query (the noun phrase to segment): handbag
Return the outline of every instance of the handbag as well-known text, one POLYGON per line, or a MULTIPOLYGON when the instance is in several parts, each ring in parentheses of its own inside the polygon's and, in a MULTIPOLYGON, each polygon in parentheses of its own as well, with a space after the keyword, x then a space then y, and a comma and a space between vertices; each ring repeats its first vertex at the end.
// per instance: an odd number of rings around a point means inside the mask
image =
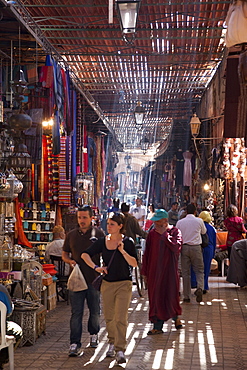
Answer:
MULTIPOLYGON (((92 286, 97 290, 100 291, 102 282, 104 277, 106 274, 103 273, 103 274, 98 275, 92 282, 92 286)), ((118 247, 114 252, 111 258, 107 267, 107 270, 109 270, 111 264, 114 256, 118 247)))
POLYGON ((201 246, 203 248, 207 247, 209 243, 209 239, 207 233, 203 234, 201 234, 202 241, 201 246))

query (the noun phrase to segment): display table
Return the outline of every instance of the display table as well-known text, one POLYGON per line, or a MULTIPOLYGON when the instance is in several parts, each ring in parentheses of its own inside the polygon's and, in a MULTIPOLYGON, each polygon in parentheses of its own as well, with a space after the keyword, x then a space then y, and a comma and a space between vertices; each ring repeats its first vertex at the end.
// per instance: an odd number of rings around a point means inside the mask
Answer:
POLYGON ((12 316, 12 320, 21 326, 23 332, 23 336, 19 345, 20 347, 26 344, 33 345, 39 336, 43 333, 45 333, 46 325, 46 309, 44 305, 40 305, 39 307, 16 307, 13 312, 12 316))

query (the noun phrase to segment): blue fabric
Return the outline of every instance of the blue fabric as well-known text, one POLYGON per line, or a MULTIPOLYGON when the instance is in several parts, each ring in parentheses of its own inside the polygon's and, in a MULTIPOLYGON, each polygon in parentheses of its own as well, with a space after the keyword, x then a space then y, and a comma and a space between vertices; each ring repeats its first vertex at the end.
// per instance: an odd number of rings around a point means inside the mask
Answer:
POLYGON ((4 303, 6 305, 7 309, 7 315, 10 315, 12 312, 12 303, 8 294, 7 294, 1 290, 0 293, 0 301, 4 303))
MULTIPOLYGON (((209 290, 208 282, 208 278, 210 273, 211 266, 211 262, 214 257, 215 253, 216 243, 216 232, 215 228, 211 225, 205 222, 204 223, 206 227, 209 240, 209 243, 207 247, 203 248, 203 252, 204 272, 204 288, 205 290, 209 290)), ((195 274, 192 268, 191 269, 191 285, 192 289, 197 287, 197 283, 195 274)))
POLYGON ((76 128, 76 112, 77 108, 76 93, 74 89, 71 94, 72 96, 73 108, 72 106, 73 114, 72 112, 73 122, 72 140, 71 145, 71 181, 72 187, 75 187, 76 173, 76 137, 77 133, 76 128))
POLYGON ((84 310, 84 304, 86 299, 89 310, 88 328, 88 332, 92 335, 98 333, 100 328, 99 322, 100 310, 100 292, 95 289, 91 284, 88 284, 88 289, 83 291, 75 292, 70 291, 69 293, 72 313, 70 321, 70 344, 75 343, 79 346, 81 346, 82 326, 82 321, 84 310))

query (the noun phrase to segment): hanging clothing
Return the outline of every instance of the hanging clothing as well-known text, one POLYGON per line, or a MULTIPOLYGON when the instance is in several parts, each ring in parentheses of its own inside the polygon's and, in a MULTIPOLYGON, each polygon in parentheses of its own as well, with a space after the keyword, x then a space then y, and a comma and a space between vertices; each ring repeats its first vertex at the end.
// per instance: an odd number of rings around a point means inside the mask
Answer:
POLYGON ((183 152, 184 162, 183 183, 183 186, 191 186, 192 180, 192 172, 191 159, 193 155, 194 154, 188 151, 184 151, 186 152, 183 152))
POLYGON ((176 154, 176 177, 175 182, 176 186, 183 185, 183 179, 184 163, 184 159, 183 155, 182 150, 178 150, 176 154))

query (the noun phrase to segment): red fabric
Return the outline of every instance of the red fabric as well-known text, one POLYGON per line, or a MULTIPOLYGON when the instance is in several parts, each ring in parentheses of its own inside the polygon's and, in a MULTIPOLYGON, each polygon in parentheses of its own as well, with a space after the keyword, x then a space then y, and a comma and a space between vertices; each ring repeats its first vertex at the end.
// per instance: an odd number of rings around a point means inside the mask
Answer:
POLYGON ((15 209, 16 223, 15 228, 17 229, 18 233, 18 244, 26 246, 32 248, 32 246, 26 237, 26 236, 23 229, 21 216, 20 215, 20 208, 19 204, 18 197, 14 199, 15 205, 15 209))
POLYGON ((44 172, 44 201, 47 202, 48 202, 49 199, 48 198, 49 180, 48 179, 48 154, 47 143, 47 139, 46 135, 44 135, 42 136, 43 154, 44 172))
POLYGON ((179 286, 178 263, 178 259, 182 244, 182 238, 181 233, 176 227, 172 227, 161 235, 154 229, 149 232, 146 242, 146 249, 143 257, 142 274, 147 277, 148 283, 149 309, 149 318, 151 322, 156 322, 157 319, 166 321, 171 318, 181 314, 181 308, 179 302, 179 286))
MULTIPOLYGON (((83 151, 83 170, 84 172, 88 172, 88 155, 87 153, 83 151)), ((86 150, 87 146, 87 134, 86 127, 84 124, 83 129, 83 146, 86 150)))
POLYGON ((234 242, 239 240, 243 239, 242 233, 246 233, 247 232, 244 226, 243 219, 240 217, 236 217, 238 216, 234 217, 229 217, 225 219, 224 223, 228 231, 227 239, 226 243, 227 247, 231 247, 234 242))
POLYGON ((153 221, 149 220, 146 220, 143 228, 145 231, 148 231, 153 224, 153 221))

